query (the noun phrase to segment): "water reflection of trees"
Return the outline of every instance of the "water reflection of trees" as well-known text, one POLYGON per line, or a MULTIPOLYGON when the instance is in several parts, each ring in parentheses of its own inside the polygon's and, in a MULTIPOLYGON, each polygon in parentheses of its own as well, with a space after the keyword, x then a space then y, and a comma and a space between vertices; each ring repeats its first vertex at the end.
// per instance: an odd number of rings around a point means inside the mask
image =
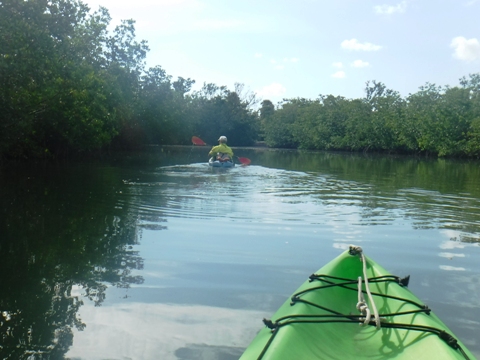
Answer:
POLYGON ((296 186, 304 182, 303 187, 311 189, 310 195, 327 204, 333 203, 342 199, 348 202, 350 194, 354 192, 355 196, 350 205, 361 206, 362 225, 375 225, 395 220, 399 215, 398 210, 417 229, 436 228, 460 231, 457 241, 480 243, 480 229, 478 221, 480 217, 480 189, 476 180, 480 177, 480 168, 477 161, 442 159, 417 158, 409 156, 389 156, 381 155, 278 150, 276 151, 252 150, 244 156, 250 156, 254 162, 272 167, 298 171, 311 172, 313 176, 295 180, 296 186), (314 178, 318 174, 324 174, 325 178, 320 185, 314 178))
POLYGON ((33 169, 16 168, 15 180, 7 178, 7 172, 0 176, 1 217, 0 222, 0 312, 0 358, 5 359, 61 359, 73 343, 73 328, 81 330, 87 326, 78 315, 84 300, 93 302, 100 307, 105 299, 107 286, 127 287, 143 282, 143 277, 135 275, 135 271, 143 268, 143 260, 134 248, 138 238, 136 229, 137 217, 130 209, 116 204, 116 187, 121 180, 113 169, 92 170, 88 168, 58 169, 50 167, 33 169), (82 297, 75 293, 76 288, 81 288, 82 297))

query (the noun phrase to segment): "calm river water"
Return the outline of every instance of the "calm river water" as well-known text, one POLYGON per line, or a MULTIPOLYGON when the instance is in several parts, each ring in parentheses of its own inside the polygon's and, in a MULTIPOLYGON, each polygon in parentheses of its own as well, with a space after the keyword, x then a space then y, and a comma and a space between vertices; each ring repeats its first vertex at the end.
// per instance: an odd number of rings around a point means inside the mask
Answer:
POLYGON ((256 149, 234 149, 237 155, 251 158, 252 165, 225 170, 211 169, 205 164, 207 148, 179 147, 153 147, 144 151, 107 160, 72 164, 9 165, 0 169, 0 312, 0 353, 2 359, 158 359, 173 360, 202 359, 225 360, 237 359, 262 326, 262 318, 269 317, 308 276, 340 253, 350 244, 361 245, 367 254, 397 276, 411 275, 410 289, 433 309, 479 359, 480 352, 480 162, 256 149))

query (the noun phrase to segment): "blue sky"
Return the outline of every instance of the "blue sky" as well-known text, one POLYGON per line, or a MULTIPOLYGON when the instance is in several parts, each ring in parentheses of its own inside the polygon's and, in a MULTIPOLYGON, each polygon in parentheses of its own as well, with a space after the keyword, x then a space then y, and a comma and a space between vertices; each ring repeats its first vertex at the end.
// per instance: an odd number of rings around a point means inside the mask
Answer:
POLYGON ((94 11, 100 4, 110 11, 113 26, 123 19, 136 19, 137 38, 147 40, 151 50, 147 56, 147 67, 159 65, 175 79, 179 76, 196 80, 195 90, 205 83, 213 83, 233 90, 234 83, 243 83, 248 91, 256 92, 259 97, 276 103, 285 98, 301 97, 311 99, 330 94, 353 98, 363 97, 366 81, 377 80, 406 97, 426 83, 455 86, 461 77, 480 72, 480 0, 294 0, 129 0, 84 0, 94 11))

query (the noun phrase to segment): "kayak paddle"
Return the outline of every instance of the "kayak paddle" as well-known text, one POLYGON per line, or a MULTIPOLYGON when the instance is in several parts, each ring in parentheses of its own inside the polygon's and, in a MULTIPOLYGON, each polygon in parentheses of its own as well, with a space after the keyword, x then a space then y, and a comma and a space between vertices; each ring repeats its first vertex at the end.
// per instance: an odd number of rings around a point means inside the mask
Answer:
POLYGON ((249 165, 251 162, 252 161, 248 158, 243 157, 239 157, 234 155, 238 160, 238 161, 244 165, 249 165))
POLYGON ((192 138, 192 142, 194 145, 203 146, 207 145, 203 140, 196 136, 193 136, 192 138))
MULTIPOLYGON (((207 145, 203 140, 196 136, 192 136, 192 142, 194 145, 201 146, 205 146, 207 145)), ((243 157, 239 157, 234 155, 235 159, 236 157, 240 163, 244 165, 249 165, 251 162, 251 160, 247 158, 243 157)))

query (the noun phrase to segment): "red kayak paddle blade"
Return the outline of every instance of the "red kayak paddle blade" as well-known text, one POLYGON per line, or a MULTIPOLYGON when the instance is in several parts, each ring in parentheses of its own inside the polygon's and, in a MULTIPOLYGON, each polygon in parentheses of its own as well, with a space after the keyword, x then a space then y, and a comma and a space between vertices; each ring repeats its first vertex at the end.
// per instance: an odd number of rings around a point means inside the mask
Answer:
POLYGON ((249 165, 251 162, 251 160, 247 158, 243 157, 238 157, 238 160, 244 165, 249 165))
POLYGON ((201 146, 205 146, 206 144, 203 140, 196 136, 193 136, 192 139, 192 143, 195 145, 201 146))

